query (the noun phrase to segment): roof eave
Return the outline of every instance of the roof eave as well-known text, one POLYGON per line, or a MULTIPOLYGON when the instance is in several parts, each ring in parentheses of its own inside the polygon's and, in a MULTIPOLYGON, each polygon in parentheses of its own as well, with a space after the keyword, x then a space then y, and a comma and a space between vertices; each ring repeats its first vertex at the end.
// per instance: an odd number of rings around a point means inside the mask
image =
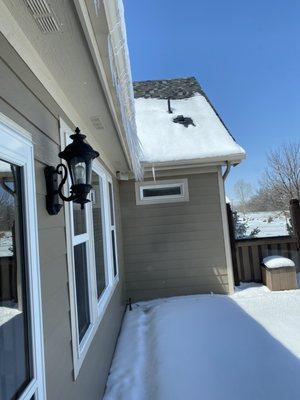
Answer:
MULTIPOLYGON (((132 84, 131 74, 129 60, 127 55, 128 51, 126 37, 126 31, 123 30, 123 13, 120 10, 121 4, 116 0, 104 0, 103 3, 105 18, 108 25, 108 39, 113 42, 112 36, 116 25, 122 26, 119 30, 121 37, 121 42, 119 52, 122 56, 118 58, 126 61, 122 66, 118 64, 115 71, 122 71, 122 76, 128 77, 128 81, 122 86, 126 88, 126 93, 128 98, 126 103, 127 107, 125 110, 130 109, 130 116, 126 113, 126 123, 124 123, 121 106, 113 76, 112 64, 100 52, 99 39, 95 34, 95 21, 93 22, 90 16, 86 1, 82 0, 74 0, 75 5, 81 26, 85 35, 97 73, 106 97, 111 114, 125 159, 129 170, 135 170, 132 150, 130 146, 131 141, 127 137, 127 126, 130 120, 134 119, 134 110, 132 84), (117 15, 121 20, 117 22, 112 19, 116 8, 118 10, 117 15), (108 69, 105 68, 105 63, 110 63, 108 69)), ((135 130, 133 133, 137 136, 135 124, 134 126, 135 130)), ((138 160, 138 155, 135 156, 138 160)))
POLYGON ((196 167, 208 166, 219 165, 223 165, 230 164, 235 165, 239 164, 242 160, 246 158, 246 153, 239 153, 233 155, 201 158, 180 160, 164 161, 143 161, 142 164, 145 170, 152 169, 153 165, 157 169, 177 169, 191 167, 189 166, 196 167))

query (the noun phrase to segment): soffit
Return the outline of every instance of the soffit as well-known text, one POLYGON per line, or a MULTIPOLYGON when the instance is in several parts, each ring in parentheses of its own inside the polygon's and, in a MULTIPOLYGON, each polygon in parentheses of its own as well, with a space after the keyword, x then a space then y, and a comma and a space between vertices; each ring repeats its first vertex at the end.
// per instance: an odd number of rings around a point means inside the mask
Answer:
MULTIPOLYGON (((76 13, 75 7, 72 1, 47 0, 58 21, 59 32, 43 33, 34 19, 24 1, 3 0, 20 27, 39 55, 73 106, 76 110, 99 145, 99 149, 104 151, 116 169, 127 169, 125 158, 108 106, 106 99, 92 61, 89 50, 76 13), (95 116, 100 117, 103 128, 95 127, 90 118, 95 116)), ((106 37, 103 31, 102 40, 106 37)))

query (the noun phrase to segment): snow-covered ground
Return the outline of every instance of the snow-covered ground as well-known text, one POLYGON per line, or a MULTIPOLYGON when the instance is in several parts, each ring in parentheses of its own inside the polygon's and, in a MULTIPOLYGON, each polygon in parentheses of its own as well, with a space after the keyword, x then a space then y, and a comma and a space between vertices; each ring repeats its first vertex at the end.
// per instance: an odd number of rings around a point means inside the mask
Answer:
POLYGON ((5 307, 0 306, 0 327, 6 323, 13 318, 21 313, 21 311, 14 307, 5 307))
POLYGON ((11 231, 3 231, 1 232, 0 233, 0 257, 8 257, 12 256, 12 235, 11 231))
POLYGON ((284 213, 276 211, 268 211, 266 212, 250 212, 245 214, 238 212, 241 221, 246 222, 248 226, 247 231, 247 235, 250 235, 251 231, 256 228, 260 228, 260 232, 255 237, 260 237, 281 236, 288 235, 286 224, 288 219, 288 213, 284 213))
POLYGON ((133 306, 133 311, 126 313, 110 373, 104 400, 270 400, 299 400, 300 394, 300 290, 276 292, 270 292, 266 287, 256 284, 243 284, 233 296, 211 295, 201 295, 171 298, 140 303, 133 306))

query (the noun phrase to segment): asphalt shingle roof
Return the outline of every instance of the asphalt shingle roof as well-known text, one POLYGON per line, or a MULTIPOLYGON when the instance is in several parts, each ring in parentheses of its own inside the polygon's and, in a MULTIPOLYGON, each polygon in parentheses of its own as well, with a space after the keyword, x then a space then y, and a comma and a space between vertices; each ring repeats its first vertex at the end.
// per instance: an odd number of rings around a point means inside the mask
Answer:
POLYGON ((151 98, 166 99, 170 98, 175 100, 176 99, 182 99, 192 97, 195 93, 199 93, 204 96, 204 93, 195 77, 187 77, 183 78, 160 80, 156 80, 138 81, 133 83, 134 93, 134 98, 151 98))

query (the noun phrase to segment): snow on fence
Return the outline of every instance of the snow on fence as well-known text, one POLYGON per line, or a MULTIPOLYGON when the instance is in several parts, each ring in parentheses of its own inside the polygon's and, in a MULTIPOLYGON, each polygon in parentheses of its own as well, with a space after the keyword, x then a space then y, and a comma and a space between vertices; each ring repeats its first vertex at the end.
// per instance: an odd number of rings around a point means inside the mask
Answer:
POLYGON ((254 281, 255 282, 262 282, 261 269, 260 265, 264 257, 275 255, 280 255, 292 259, 296 266, 298 273, 300 270, 300 252, 297 248, 297 242, 296 238, 285 236, 278 236, 276 237, 257 238, 247 239, 240 239, 235 241, 235 250, 233 253, 233 263, 237 273, 237 277, 239 281, 246 282, 254 281))

